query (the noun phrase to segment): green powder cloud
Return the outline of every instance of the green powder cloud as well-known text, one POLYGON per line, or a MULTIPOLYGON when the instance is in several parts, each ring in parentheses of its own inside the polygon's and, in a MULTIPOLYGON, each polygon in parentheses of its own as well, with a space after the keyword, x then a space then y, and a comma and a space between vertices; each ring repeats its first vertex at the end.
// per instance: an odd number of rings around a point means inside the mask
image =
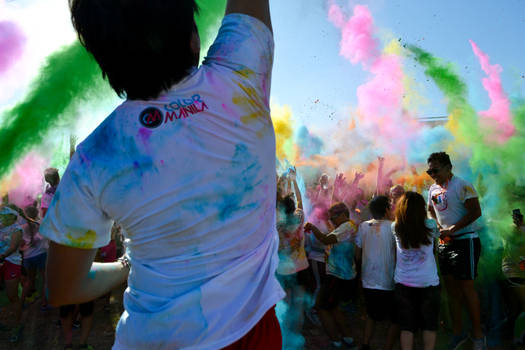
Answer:
MULTIPOLYGON (((0 130, 0 179, 5 176, 18 159, 35 146, 39 145, 53 128, 59 124, 73 120, 80 109, 87 110, 90 104, 98 103, 109 96, 114 96, 107 83, 103 81, 101 71, 92 57, 79 43, 75 43, 63 48, 49 56, 32 84, 28 93, 21 102, 2 116, 3 123, 0 130)), ((196 19, 203 43, 209 43, 225 10, 225 0, 217 0, 209 1, 199 0, 201 10, 196 19)))
POLYGON ((483 238, 485 249, 484 258, 480 263, 494 274, 501 273, 501 258, 499 250, 502 240, 512 232, 511 211, 515 208, 525 209, 525 165, 523 154, 525 147, 525 101, 515 101, 513 111, 514 121, 517 131, 515 135, 502 145, 488 143, 478 124, 478 115, 472 106, 468 103, 466 85, 455 72, 452 66, 433 56, 429 53, 416 46, 407 46, 408 50, 413 54, 417 62, 425 68, 425 74, 433 80, 448 100, 448 112, 452 115, 453 121, 450 126, 457 139, 450 147, 454 148, 467 147, 470 151, 469 163, 474 175, 473 179, 481 197, 483 217, 487 230, 483 238))

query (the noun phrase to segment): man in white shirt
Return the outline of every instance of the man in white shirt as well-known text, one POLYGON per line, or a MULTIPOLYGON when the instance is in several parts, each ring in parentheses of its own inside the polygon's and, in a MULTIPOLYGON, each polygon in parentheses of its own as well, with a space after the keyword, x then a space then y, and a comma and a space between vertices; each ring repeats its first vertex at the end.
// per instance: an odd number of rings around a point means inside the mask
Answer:
POLYGON ((214 349, 228 347, 232 349, 280 349, 282 341, 274 306, 284 294, 276 278, 278 240, 275 221, 276 186, 275 137, 270 116, 269 101, 274 47, 268 0, 229 0, 221 28, 202 65, 198 68, 200 45, 194 18, 197 8, 194 0, 169 1, 145 0, 128 2, 73 0, 71 6, 73 21, 82 42, 93 55, 116 92, 128 98, 79 146, 62 178, 40 231, 51 240, 48 259, 49 303, 55 305, 83 303, 103 295, 127 279, 128 287, 124 296, 124 311, 118 324, 113 349, 214 349), (122 226, 127 242, 127 256, 117 263, 93 263, 97 248, 107 245, 114 221, 122 226))
POLYGON ((441 235, 441 241, 438 252, 439 263, 449 298, 449 307, 453 325, 453 336, 449 345, 449 349, 458 349, 467 339, 467 335, 463 331, 462 313, 463 313, 462 305, 466 305, 472 322, 472 339, 476 350, 485 348, 485 342, 480 319, 480 302, 477 292, 474 287, 474 280, 477 275, 477 266, 481 251, 481 245, 478 233, 479 227, 477 220, 481 215, 481 210, 477 194, 473 186, 464 180, 457 177, 452 173, 452 166, 449 156, 444 152, 430 154, 428 161, 429 168, 427 172, 435 182, 429 189, 428 200, 428 209, 430 214, 438 223, 441 235))

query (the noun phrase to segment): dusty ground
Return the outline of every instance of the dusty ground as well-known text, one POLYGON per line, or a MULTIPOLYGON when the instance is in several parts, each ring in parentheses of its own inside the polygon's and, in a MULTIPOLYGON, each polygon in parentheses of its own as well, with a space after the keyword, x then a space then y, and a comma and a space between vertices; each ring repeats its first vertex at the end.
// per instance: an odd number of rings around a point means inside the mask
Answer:
MULTIPOLYGON (((48 350, 63 349, 61 329, 56 323, 58 319, 58 310, 40 311, 40 301, 38 300, 25 308, 25 326, 22 337, 18 344, 12 344, 8 343, 9 333, 4 331, 0 333, 0 349, 48 350)), ((89 343, 97 350, 104 350, 111 349, 114 337, 114 328, 122 311, 122 294, 124 287, 112 293, 110 311, 104 311, 104 300, 96 301, 94 325, 89 338, 89 343)), ((304 327, 303 334, 306 340, 305 349, 314 350, 329 349, 329 340, 322 329, 315 326, 307 320, 304 327)), ((357 302, 357 310, 348 314, 357 341, 360 342, 364 324, 364 312, 362 302, 357 302)), ((6 299, 4 293, 0 290, 0 324, 6 324, 9 320, 5 308, 6 299)), ((372 349, 380 349, 383 345, 381 341, 386 333, 386 325, 378 325, 376 341, 372 343, 372 349)), ((503 342, 498 346, 493 346, 489 349, 499 349, 504 350, 511 349, 511 334, 503 332, 502 338, 503 342)), ((438 344, 437 349, 445 349, 448 335, 444 325, 438 334, 438 344)), ((80 333, 78 329, 73 331, 74 342, 78 347, 78 338, 80 333)), ((471 349, 471 345, 468 341, 461 350, 471 349)), ((415 349, 422 349, 420 344, 415 349)))

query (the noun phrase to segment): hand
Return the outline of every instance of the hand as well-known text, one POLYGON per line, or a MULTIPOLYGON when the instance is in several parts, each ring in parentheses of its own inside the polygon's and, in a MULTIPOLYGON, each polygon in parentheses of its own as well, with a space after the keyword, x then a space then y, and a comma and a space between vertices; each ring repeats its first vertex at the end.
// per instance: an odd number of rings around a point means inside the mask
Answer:
POLYGON ((440 231, 440 237, 447 237, 452 236, 455 232, 455 226, 453 225, 448 228, 449 229, 441 228, 440 231))
POLYGON ((305 232, 309 232, 313 231, 314 226, 315 227, 312 223, 308 222, 304 225, 304 228, 305 232))
POLYGON ((334 182, 334 186, 337 187, 343 186, 346 181, 346 180, 343 173, 340 173, 336 175, 334 182))
POLYGON ((296 171, 295 167, 291 167, 288 172, 289 174, 289 179, 293 181, 297 180, 296 179, 296 171))
POLYGON ((365 174, 357 171, 354 176, 354 183, 355 183, 359 182, 363 177, 364 179, 365 174))

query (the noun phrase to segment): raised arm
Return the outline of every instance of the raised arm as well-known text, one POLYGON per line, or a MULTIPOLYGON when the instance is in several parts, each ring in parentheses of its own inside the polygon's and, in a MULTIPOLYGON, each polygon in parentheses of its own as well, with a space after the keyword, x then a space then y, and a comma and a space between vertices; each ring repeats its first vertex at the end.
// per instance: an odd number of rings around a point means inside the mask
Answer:
POLYGON ((237 13, 245 14, 253 17, 258 19, 267 25, 269 29, 273 31, 271 21, 270 11, 269 0, 228 0, 226 10, 226 14, 237 13))
POLYGON ((384 157, 379 156, 378 159, 378 170, 376 182, 376 195, 380 195, 382 190, 383 178, 383 171, 384 161, 384 157))

